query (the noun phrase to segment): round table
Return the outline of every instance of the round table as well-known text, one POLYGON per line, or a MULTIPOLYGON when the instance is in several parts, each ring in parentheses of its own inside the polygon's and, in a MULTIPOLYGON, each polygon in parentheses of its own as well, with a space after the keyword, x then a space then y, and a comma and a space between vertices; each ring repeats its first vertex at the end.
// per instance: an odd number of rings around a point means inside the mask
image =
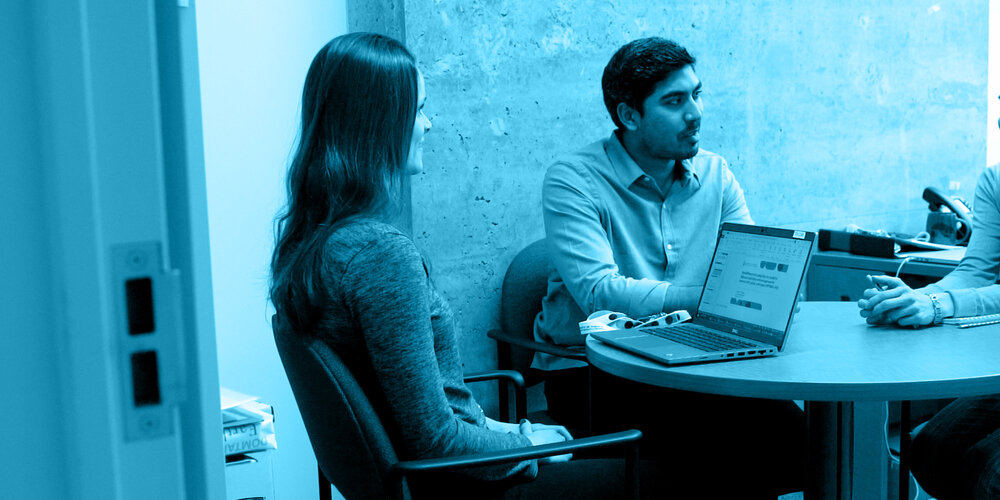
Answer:
POLYGON ((805 401, 810 431, 809 440, 810 473, 806 493, 808 498, 884 498, 887 463, 879 457, 867 458, 865 450, 884 450, 882 434, 884 402, 947 398, 1000 393, 1000 325, 961 329, 954 326, 914 329, 866 325, 854 302, 802 302, 780 356, 669 367, 622 351, 588 336, 586 343, 588 359, 594 366, 613 375, 648 384, 691 391, 721 395, 805 401), (854 432, 849 436, 839 432, 847 421, 854 432))

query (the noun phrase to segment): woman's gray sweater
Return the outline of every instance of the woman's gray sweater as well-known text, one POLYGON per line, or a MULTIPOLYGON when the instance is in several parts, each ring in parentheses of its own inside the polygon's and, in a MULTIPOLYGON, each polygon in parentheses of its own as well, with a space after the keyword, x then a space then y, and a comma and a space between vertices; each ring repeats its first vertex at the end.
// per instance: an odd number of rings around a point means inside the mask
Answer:
MULTIPOLYGON (((330 236, 325 247, 324 278, 327 294, 317 334, 326 340, 347 363, 378 412, 403 458, 410 459, 450 456, 530 446, 531 442, 524 435, 487 430, 484 414, 463 381, 463 369, 458 348, 456 327, 450 308, 432 287, 422 258, 411 239, 393 226, 369 219, 349 221, 330 236)), ((533 477, 538 472, 535 460, 471 470, 466 474, 485 479, 497 479, 514 475, 533 477)))

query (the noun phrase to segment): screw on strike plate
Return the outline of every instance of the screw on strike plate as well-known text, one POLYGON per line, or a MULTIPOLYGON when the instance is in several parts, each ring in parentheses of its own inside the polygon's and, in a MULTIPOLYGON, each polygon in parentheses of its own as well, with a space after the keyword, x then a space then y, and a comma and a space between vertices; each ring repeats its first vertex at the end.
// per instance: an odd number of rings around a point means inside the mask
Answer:
POLYGON ((155 418, 148 417, 141 419, 140 426, 146 431, 150 431, 155 430, 158 424, 155 418))
POLYGON ((145 253, 140 251, 133 251, 128 254, 126 261, 131 268, 140 269, 146 266, 147 259, 145 253))

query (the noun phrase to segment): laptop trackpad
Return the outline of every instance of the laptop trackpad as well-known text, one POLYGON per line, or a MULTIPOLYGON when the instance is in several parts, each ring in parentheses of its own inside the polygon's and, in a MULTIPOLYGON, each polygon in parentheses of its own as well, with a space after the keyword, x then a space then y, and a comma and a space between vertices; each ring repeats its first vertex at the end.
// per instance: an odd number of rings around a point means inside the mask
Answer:
POLYGON ((674 357, 693 355, 705 352, 699 349, 691 347, 664 339, 652 336, 643 336, 643 338, 635 338, 630 340, 631 345, 655 355, 660 356, 667 354, 673 354, 674 357))

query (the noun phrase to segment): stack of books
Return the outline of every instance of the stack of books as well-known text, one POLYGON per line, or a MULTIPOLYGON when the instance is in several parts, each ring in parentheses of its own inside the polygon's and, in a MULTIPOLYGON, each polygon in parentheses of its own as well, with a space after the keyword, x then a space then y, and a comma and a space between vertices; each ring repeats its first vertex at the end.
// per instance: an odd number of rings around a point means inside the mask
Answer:
POLYGON ((273 408, 269 405, 259 402, 256 397, 249 396, 223 387, 221 391, 223 426, 224 449, 226 457, 272 449, 276 449, 273 408))

